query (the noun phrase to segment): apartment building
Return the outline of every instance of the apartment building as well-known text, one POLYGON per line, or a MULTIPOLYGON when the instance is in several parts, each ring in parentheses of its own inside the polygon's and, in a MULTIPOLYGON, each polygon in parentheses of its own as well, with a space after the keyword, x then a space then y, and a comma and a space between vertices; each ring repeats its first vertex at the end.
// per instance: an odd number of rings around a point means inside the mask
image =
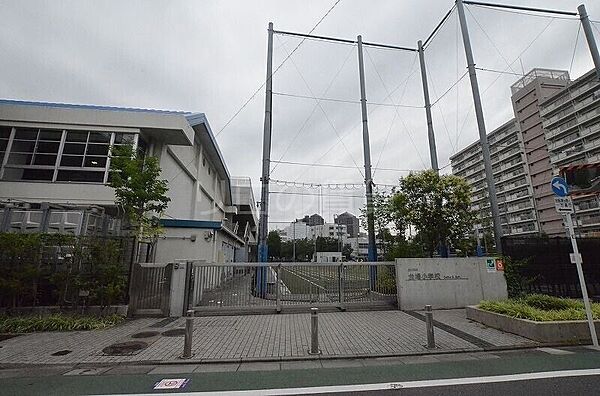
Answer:
POLYGON ((122 211, 115 203, 114 191, 106 184, 109 176, 111 146, 128 143, 144 154, 159 158, 163 178, 168 180, 170 203, 161 221, 165 231, 158 243, 155 260, 161 262, 190 258, 219 262, 234 261, 237 250, 242 249, 255 238, 256 214, 250 214, 243 220, 252 224, 240 224, 234 220, 238 207, 248 211, 255 210, 254 198, 247 189, 233 200, 230 176, 205 114, 155 110, 52 103, 0 100, 0 231, 69 233, 77 235, 93 234, 116 235, 120 232, 118 220, 122 211))
MULTIPOLYGON (((501 222, 504 235, 521 235, 534 234, 539 232, 538 224, 532 196, 533 195, 525 157, 523 150, 523 143, 517 120, 513 119, 488 134, 488 142, 490 146, 491 161, 498 201, 501 222)), ((476 214, 475 230, 479 234, 486 229, 491 229, 492 222, 489 198, 481 148, 479 141, 473 143, 454 155, 450 159, 453 174, 465 178, 472 187, 472 209, 476 214)))
POLYGON ((352 214, 348 212, 344 212, 334 218, 334 223, 338 224, 342 224, 346 225, 348 234, 352 237, 357 237, 359 233, 360 229, 360 224, 358 218, 352 214))
POLYGON ((569 74, 565 71, 535 68, 511 86, 512 95, 511 99, 515 117, 518 123, 527 165, 537 219, 540 232, 552 236, 564 236, 564 228, 561 215, 556 212, 553 193, 550 184, 552 178, 554 174, 542 123, 539 104, 564 88, 569 83, 569 74))
MULTIPOLYGON (((600 163, 600 84, 594 69, 579 78, 571 82, 564 88, 550 97, 540 102, 540 109, 549 158, 554 174, 558 174, 561 168, 571 165, 600 163)), ((600 208, 598 196, 589 195, 574 198, 574 202, 576 217, 576 225, 579 235, 600 235, 600 208)))

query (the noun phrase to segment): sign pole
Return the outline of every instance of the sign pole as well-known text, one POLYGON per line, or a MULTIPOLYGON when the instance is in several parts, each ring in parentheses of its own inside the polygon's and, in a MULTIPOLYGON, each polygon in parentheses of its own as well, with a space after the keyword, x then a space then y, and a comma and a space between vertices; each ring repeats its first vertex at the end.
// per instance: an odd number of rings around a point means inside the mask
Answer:
POLYGON ((554 176, 550 182, 552 190, 555 195, 555 205, 557 212, 563 215, 564 222, 566 226, 573 250, 573 254, 571 260, 576 266, 584 303, 586 315, 593 344, 595 348, 599 347, 596 331, 586 285, 582 265, 582 258, 579 252, 573 224, 572 216, 574 209, 571 197, 569 195, 569 186, 566 180, 562 177, 554 176))
POLYGON ((582 265, 582 259, 579 252, 577 242, 575 236, 573 222, 571 213, 565 213, 564 217, 568 230, 574 254, 574 259, 576 266, 582 292, 587 319, 594 348, 599 346, 590 303, 587 291, 582 265))

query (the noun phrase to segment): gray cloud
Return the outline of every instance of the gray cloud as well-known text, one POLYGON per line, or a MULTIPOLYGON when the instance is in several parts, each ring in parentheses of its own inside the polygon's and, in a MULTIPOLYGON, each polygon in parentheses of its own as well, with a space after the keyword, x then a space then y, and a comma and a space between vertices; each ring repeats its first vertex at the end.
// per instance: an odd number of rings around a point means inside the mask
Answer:
MULTIPOLYGON (((276 29, 307 32, 332 3, 320 1, 148 1, 29 1, 0 3, 3 22, 0 26, 2 89, 5 98, 200 111, 206 113, 215 132, 221 128, 265 78, 266 24, 273 20, 276 29)), ((452 0, 408 1, 381 0, 370 2, 343 0, 314 33, 354 39, 360 33, 365 40, 413 47, 426 37, 452 4, 452 0)), ((277 92, 321 96, 348 55, 347 61, 325 96, 350 100, 359 100, 357 58, 350 46, 307 41, 274 77, 274 88, 277 92), (296 66, 310 87, 306 86, 296 66)), ((327 118, 318 106, 282 160, 354 166, 355 160, 362 172, 362 137, 358 104, 322 102, 327 118)), ((371 105, 369 122, 373 162, 384 168, 423 169, 429 162, 424 111, 420 109, 392 108, 371 105)), ((471 6, 468 18, 477 66, 503 70, 511 63, 546 25, 548 19, 499 12, 471 6), (491 42, 477 25, 473 15, 484 28, 491 42)), ((217 138, 232 174, 250 176, 258 188, 262 142, 264 95, 262 91, 217 138)), ((477 139, 468 78, 464 79, 433 107, 440 165, 447 165, 449 155, 477 139)), ((318 188, 305 189, 274 185, 272 190, 309 193, 318 195, 272 195, 272 220, 290 220, 307 212, 323 211, 326 218, 345 210, 356 212, 362 204, 361 190, 324 190, 320 200, 318 188)), ((433 100, 446 91, 467 69, 455 17, 446 24, 425 53, 433 100)), ((566 68, 570 66, 577 27, 577 21, 555 20, 540 38, 511 66, 516 73, 536 67, 566 68)), ((414 54, 370 49, 366 56, 367 94, 370 103, 384 102, 388 92, 402 84, 413 66, 414 54)), ((315 106, 314 100, 274 96, 273 159, 280 158, 315 106)), ((276 167, 273 178, 321 183, 362 183, 358 169, 311 168, 281 164, 276 167)), ((487 127, 490 131, 512 117, 510 87, 519 77, 503 74, 483 95, 487 127)), ((408 80, 406 90, 398 89, 392 96, 394 101, 419 106, 423 104, 419 71, 408 80)), ((581 34, 571 73, 575 78, 593 67, 581 34)), ((575 10, 580 0, 522 0, 520 4, 561 9, 575 10)), ((299 40, 288 37, 275 38, 275 65, 282 61, 299 40)), ((403 173, 375 170, 375 183, 395 183, 403 173)), ((482 90, 489 86, 499 75, 482 71, 478 73, 482 90)), ((600 3, 588 1, 587 6, 592 19, 600 19, 600 3)))

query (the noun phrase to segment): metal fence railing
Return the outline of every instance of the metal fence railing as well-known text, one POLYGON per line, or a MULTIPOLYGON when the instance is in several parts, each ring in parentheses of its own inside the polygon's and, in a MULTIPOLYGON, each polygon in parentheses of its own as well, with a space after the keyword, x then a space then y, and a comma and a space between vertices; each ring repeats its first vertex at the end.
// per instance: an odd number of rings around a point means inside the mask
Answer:
POLYGON ((134 266, 131 279, 131 292, 129 304, 129 309, 132 315, 160 315, 165 316, 169 315, 170 292, 173 264, 169 263, 136 263, 134 266))
POLYGON ((300 263, 229 263, 223 264, 194 261, 192 274, 194 284, 190 289, 191 295, 190 304, 194 310, 237 310, 266 308, 281 310, 282 308, 294 306, 329 306, 341 308, 360 305, 372 306, 377 305, 391 305, 397 303, 395 267, 393 262, 300 263))

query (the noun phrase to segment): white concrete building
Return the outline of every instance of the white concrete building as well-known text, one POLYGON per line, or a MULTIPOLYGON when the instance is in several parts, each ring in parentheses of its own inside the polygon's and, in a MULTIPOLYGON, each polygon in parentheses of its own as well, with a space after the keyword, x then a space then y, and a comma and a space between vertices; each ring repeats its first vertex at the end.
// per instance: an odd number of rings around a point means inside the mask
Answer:
MULTIPOLYGON (((110 163, 109 146, 131 143, 140 151, 159 158, 163 178, 169 182, 169 195, 171 201, 161 221, 165 231, 157 246, 156 262, 191 258, 222 262, 234 261, 237 251, 248 243, 233 220, 237 210, 233 203, 229 172, 204 114, 142 109, 0 100, 0 231, 51 232, 69 232, 75 234, 106 231, 106 223, 112 223, 112 229, 117 234, 120 209, 116 206, 114 192, 107 184, 110 163), (93 212, 97 218, 92 229, 85 214, 93 212)), ((252 195, 240 197, 249 201, 247 206, 256 209, 252 195)), ((256 222, 242 228, 256 232, 256 222)), ((245 203, 238 200, 235 204, 239 207, 245 203)))
POLYGON ((309 226, 305 222, 301 221, 295 221, 290 223, 290 225, 286 226, 281 233, 282 241, 288 241, 297 240, 309 238, 310 233, 309 226))
POLYGON ((309 226, 309 239, 314 239, 318 237, 325 237, 338 239, 342 239, 348 236, 347 229, 345 224, 326 223, 322 225, 309 226))

